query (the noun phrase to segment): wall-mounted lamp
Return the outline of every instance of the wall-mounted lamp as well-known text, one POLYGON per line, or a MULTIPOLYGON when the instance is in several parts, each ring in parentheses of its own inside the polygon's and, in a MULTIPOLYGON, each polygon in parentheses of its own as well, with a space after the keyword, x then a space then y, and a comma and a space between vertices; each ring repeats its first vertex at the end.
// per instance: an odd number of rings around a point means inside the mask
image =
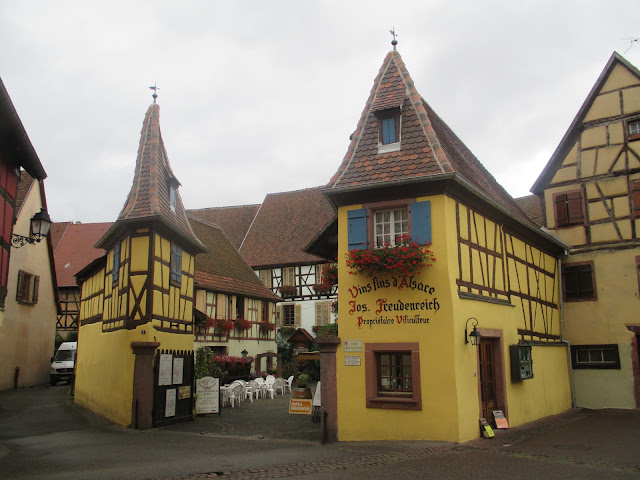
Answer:
POLYGON ((471 317, 467 319, 465 327, 465 344, 469 344, 469 338, 473 346, 477 346, 482 335, 477 330, 478 321, 475 317, 471 317), (468 334, 468 327, 469 321, 474 321, 472 322, 473 330, 468 334))
POLYGON ((246 349, 241 352, 242 358, 246 358, 248 354, 248 352, 246 349))
POLYGON ((11 242, 13 247, 19 248, 27 244, 33 244, 40 241, 48 235, 52 222, 47 212, 44 208, 41 208, 40 212, 37 212, 31 219, 31 232, 32 236, 28 237, 16 234, 12 234, 11 242))

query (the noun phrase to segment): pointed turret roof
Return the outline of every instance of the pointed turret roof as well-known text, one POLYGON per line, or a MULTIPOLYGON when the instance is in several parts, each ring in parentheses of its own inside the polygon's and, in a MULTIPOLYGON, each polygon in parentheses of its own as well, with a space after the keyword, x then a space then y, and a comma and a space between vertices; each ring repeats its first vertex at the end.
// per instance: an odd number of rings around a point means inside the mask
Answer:
POLYGON ((472 188, 512 214, 529 221, 526 215, 506 191, 484 167, 473 154, 420 95, 398 51, 392 50, 386 56, 372 87, 369 97, 342 163, 324 191, 329 196, 335 193, 366 188, 375 188, 401 183, 452 178, 472 188), (393 151, 378 148, 378 117, 394 110, 401 113, 400 147, 393 151))
POLYGON ((178 189, 180 184, 171 168, 161 135, 159 118, 160 108, 159 104, 153 103, 149 107, 146 113, 142 128, 132 187, 124 206, 113 226, 95 246, 106 248, 120 229, 129 224, 154 222, 159 224, 163 230, 176 234, 196 253, 206 251, 195 235, 188 220, 178 189), (172 186, 175 190, 175 209, 170 204, 170 190, 172 186))

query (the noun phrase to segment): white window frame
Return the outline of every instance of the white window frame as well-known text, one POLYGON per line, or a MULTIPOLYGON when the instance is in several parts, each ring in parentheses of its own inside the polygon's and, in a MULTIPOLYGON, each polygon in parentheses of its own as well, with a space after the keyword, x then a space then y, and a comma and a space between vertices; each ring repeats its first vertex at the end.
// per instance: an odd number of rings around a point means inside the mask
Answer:
POLYGON ((396 208, 377 210, 373 211, 374 248, 381 248, 385 246, 387 242, 391 246, 395 246, 397 238, 402 235, 409 235, 409 212, 407 207, 396 207, 396 208), (385 214, 389 214, 388 221, 384 219, 385 214), (395 219, 399 215, 405 218, 395 219), (379 232, 380 228, 383 231, 379 232))

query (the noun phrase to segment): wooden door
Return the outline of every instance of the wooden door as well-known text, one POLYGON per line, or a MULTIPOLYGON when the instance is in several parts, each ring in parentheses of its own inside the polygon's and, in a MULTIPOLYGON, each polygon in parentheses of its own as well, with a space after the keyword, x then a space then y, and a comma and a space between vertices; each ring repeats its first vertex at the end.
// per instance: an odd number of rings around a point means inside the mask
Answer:
POLYGON ((496 343, 494 339, 481 338, 479 347, 480 349, 480 376, 481 398, 481 413, 484 418, 490 422, 492 418, 492 411, 498 408, 497 401, 495 353, 496 343))

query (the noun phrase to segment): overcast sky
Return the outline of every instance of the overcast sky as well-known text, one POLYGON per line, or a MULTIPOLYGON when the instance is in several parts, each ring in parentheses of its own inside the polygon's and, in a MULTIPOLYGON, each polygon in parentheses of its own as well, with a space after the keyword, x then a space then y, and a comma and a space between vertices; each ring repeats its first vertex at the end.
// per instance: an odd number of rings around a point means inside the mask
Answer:
POLYGON ((48 176, 45 182, 50 215, 56 221, 108 222, 116 219, 131 187, 142 120, 152 97, 148 86, 158 83, 162 136, 187 209, 260 203, 266 194, 327 184, 341 162, 384 57, 391 48, 389 29, 396 27, 399 51, 420 93, 513 197, 527 195, 614 50, 640 68, 640 44, 630 40, 640 37, 640 0, 441 1, 233 1, 191 0, 187 2, 115 0, 101 2, 64 0, 50 1, 0 0, 0 74, 48 176))

